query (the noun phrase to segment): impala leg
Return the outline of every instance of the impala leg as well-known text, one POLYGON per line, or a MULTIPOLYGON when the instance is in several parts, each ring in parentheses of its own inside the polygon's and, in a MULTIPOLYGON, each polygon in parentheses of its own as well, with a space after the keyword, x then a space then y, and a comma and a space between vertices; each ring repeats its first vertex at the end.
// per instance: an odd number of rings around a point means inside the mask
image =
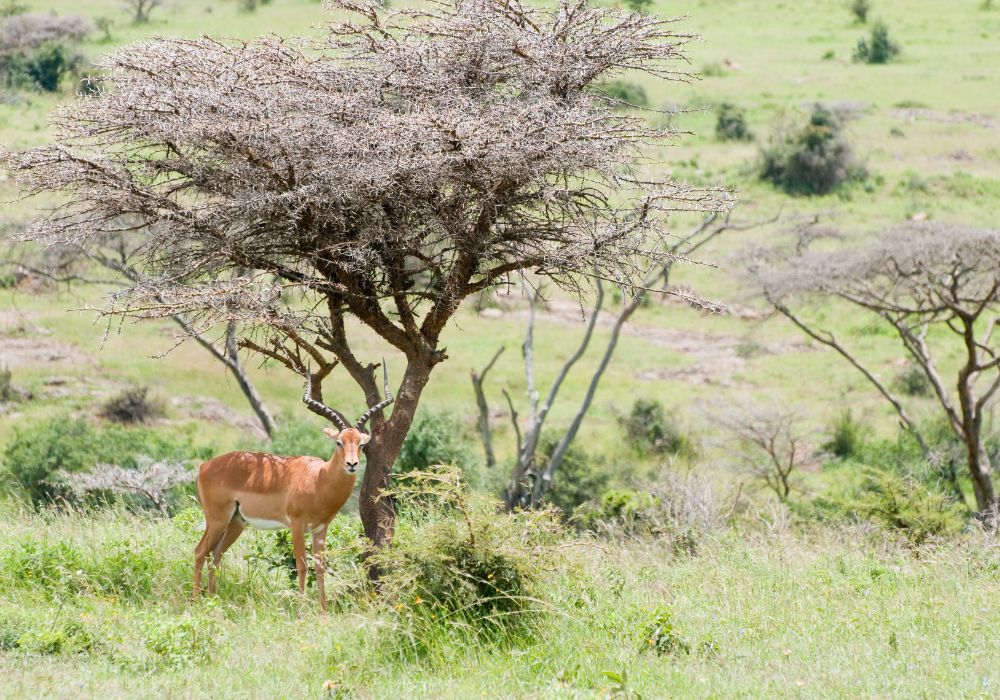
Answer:
POLYGON ((313 533, 312 541, 317 593, 320 605, 322 611, 326 612, 325 583, 325 559, 326 537, 327 530, 324 526, 323 530, 313 533))
MULTIPOLYGON (((201 577, 205 560, 224 536, 228 525, 227 521, 216 521, 206 521, 206 527, 202 537, 195 549, 195 564, 193 592, 196 597, 201 591, 201 577)), ((215 593, 213 571, 209 571, 209 593, 215 593)))
POLYGON ((293 521, 290 528, 298 578, 298 586, 300 595, 304 596, 308 565, 305 554, 305 534, 304 523, 297 521, 293 521))
POLYGON ((222 538, 218 542, 213 549, 213 566, 209 571, 209 592, 214 594, 216 591, 215 578, 216 570, 219 566, 223 555, 239 537, 245 529, 246 525, 244 521, 234 518, 229 523, 222 538))

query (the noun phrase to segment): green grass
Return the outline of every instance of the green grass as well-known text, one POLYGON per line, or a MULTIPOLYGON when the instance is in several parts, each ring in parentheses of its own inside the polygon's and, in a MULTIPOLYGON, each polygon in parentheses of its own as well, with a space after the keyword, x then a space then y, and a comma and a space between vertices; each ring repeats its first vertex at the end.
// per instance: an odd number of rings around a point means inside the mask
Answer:
POLYGON ((195 510, 170 520, 152 520, 118 511, 34 515, 7 502, 0 518, 0 643, 18 647, 0 652, 1 697, 407 697, 622 698, 608 674, 627 674, 627 688, 646 698, 760 697, 895 698, 996 696, 1000 683, 994 660, 1000 652, 998 550, 978 536, 914 550, 859 531, 822 530, 806 534, 723 534, 706 539, 695 555, 677 555, 658 545, 565 540, 563 564, 545 577, 547 613, 535 638, 515 645, 478 646, 440 640, 420 660, 402 660, 392 651, 399 642, 395 617, 364 594, 337 593, 349 572, 327 584, 340 611, 322 616, 311 599, 303 604, 290 592, 288 579, 242 560, 265 534, 251 532, 226 555, 219 596, 192 604, 188 597, 195 510), (649 650, 650 640, 670 634, 663 656, 649 650), (672 628, 654 633, 659 614, 667 614, 672 628), (334 680, 342 695, 322 691, 326 680, 334 680))

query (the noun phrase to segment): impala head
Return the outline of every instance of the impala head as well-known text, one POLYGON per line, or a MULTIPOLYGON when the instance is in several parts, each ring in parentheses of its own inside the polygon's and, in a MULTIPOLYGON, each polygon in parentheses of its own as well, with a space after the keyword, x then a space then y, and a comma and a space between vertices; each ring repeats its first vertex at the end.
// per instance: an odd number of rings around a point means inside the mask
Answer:
POLYGON ((336 442, 337 450, 343 453, 345 469, 348 474, 356 474, 358 470, 362 453, 362 448, 370 441, 370 436, 353 427, 342 429, 327 427, 323 432, 336 442))
POLYGON ((346 472, 355 475, 359 467, 362 449, 371 439, 370 435, 362 430, 373 415, 392 403, 394 399, 389 387, 386 367, 383 359, 384 389, 386 398, 372 406, 351 426, 340 412, 313 398, 313 376, 308 369, 303 372, 306 378, 305 392, 302 399, 312 412, 325 417, 335 424, 337 428, 328 427, 323 430, 325 434, 336 441, 337 451, 343 453, 346 472))

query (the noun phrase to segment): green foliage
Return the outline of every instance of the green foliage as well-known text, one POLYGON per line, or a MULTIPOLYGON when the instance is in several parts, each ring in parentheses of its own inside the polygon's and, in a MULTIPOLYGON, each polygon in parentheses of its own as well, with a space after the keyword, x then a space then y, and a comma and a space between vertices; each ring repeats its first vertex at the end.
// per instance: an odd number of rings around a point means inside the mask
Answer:
POLYGON ((13 542, 0 551, 0 572, 4 573, 0 589, 27 588, 45 593, 55 598, 77 594, 115 596, 120 598, 138 601, 149 595, 156 580, 162 571, 162 563, 149 543, 125 540, 109 543, 99 550, 84 550, 66 541, 26 540, 13 542))
POLYGON ((210 661, 214 645, 210 620, 189 613, 179 617, 166 617, 161 614, 154 613, 145 617, 142 625, 143 645, 151 657, 151 665, 155 667, 184 667, 210 661))
POLYGON ((920 545, 929 539, 955 536, 965 528, 968 512, 951 497, 911 476, 882 469, 866 468, 859 484, 841 494, 826 498, 818 498, 814 503, 821 513, 849 515, 880 524, 887 529, 897 531, 913 544, 920 545))
POLYGON ((149 387, 134 386, 126 389, 109 399, 101 408, 100 415, 113 422, 125 424, 143 423, 154 418, 162 417, 165 413, 163 402, 148 396, 149 387))
POLYGON ((404 441, 402 448, 394 466, 394 472, 401 473, 426 469, 439 465, 456 466, 461 472, 465 481, 474 488, 479 488, 482 484, 483 476, 478 468, 479 462, 471 446, 462 438, 463 428, 458 419, 451 413, 422 410, 417 415, 404 441))
POLYGON ((645 108, 649 106, 649 99, 646 92, 642 86, 632 82, 619 79, 601 82, 594 87, 596 92, 611 99, 625 107, 633 106, 645 108))
POLYGON ((899 391, 907 396, 922 397, 928 397, 932 395, 933 390, 930 382, 926 375, 919 366, 913 363, 908 363, 906 367, 893 381, 894 387, 899 391))
MULTIPOLYGON (((88 652, 96 646, 95 640, 86 627, 77 620, 57 618, 52 621, 39 620, 27 626, 10 648, 34 654, 50 655, 84 653, 88 652)), ((0 639, 4 635, 0 631, 0 639)))
POLYGON ((657 656, 685 654, 690 654, 690 643, 677 631, 672 612, 667 607, 659 607, 651 612, 642 634, 643 639, 642 650, 655 652, 657 656))
POLYGON ((397 477, 395 496, 402 507, 402 522, 391 545, 371 557, 384 574, 379 586, 384 600, 389 603, 398 628, 387 640, 393 650, 405 656, 419 655, 444 642, 460 640, 507 645, 518 643, 533 635, 546 612, 542 600, 544 571, 553 564, 556 544, 563 531, 555 511, 544 509, 501 514, 497 501, 466 493, 455 468, 441 468, 430 471, 406 473, 397 477))
POLYGON ((305 455, 328 459, 336 449, 334 441, 324 434, 322 428, 311 422, 299 420, 290 415, 285 415, 278 422, 279 427, 272 437, 269 444, 260 445, 259 449, 286 456, 300 456, 305 455))
POLYGON ((611 489, 599 497, 588 502, 574 512, 573 522, 583 529, 596 530, 603 524, 613 522, 624 526, 628 530, 634 530, 643 519, 643 514, 656 505, 656 498, 647 492, 628 489, 611 489))
POLYGON ((636 399, 628 415, 620 418, 619 422, 626 434, 630 445, 638 454, 659 456, 670 455, 692 455, 695 450, 691 439, 683 433, 675 418, 666 413, 661 403, 654 399, 636 399))
POLYGON ((839 414, 833 423, 831 439, 823 447, 838 458, 858 457, 865 445, 869 430, 868 425, 857 419, 851 409, 846 409, 839 414))
MULTIPOLYGON (((599 461, 577 444, 570 444, 554 476, 553 481, 544 497, 545 502, 557 506, 566 516, 571 516, 579 505, 601 495, 611 478, 604 463, 599 461)), ((558 444, 557 439, 546 436, 542 440, 537 454, 541 464, 547 463, 558 444)))
POLYGON ((761 178, 794 195, 820 195, 832 192, 847 182, 861 179, 864 175, 864 170, 856 164, 852 150, 844 135, 842 120, 829 109, 816 104, 807 123, 799 132, 789 133, 779 129, 763 152, 759 173, 761 178))
POLYGON ((870 0, 852 0, 850 7, 851 11, 859 23, 864 24, 866 23, 871 7, 870 0))
POLYGON ((900 47, 890 39, 887 25, 881 21, 877 21, 873 26, 869 38, 861 38, 856 46, 853 57, 855 61, 870 64, 885 64, 893 60, 901 51, 900 47))
POLYGON ((53 41, 44 43, 31 51, 26 53, 21 52, 10 55, 3 60, 2 70, 8 87, 32 87, 45 91, 53 92, 57 90, 63 77, 77 69, 82 59, 79 53, 70 48, 65 42, 53 41))
POLYGON ((625 0, 624 3, 626 7, 635 12, 641 12, 648 13, 653 4, 653 0, 625 0))
POLYGON ((730 103, 724 102, 717 107, 717 117, 715 131, 717 139, 721 141, 752 141, 754 137, 747 125, 746 120, 745 110, 730 103))
POLYGON ((115 464, 128 468, 135 468, 139 456, 146 456, 156 459, 184 460, 210 457, 211 448, 194 449, 189 440, 181 440, 164 433, 145 428, 128 428, 116 425, 98 429, 83 420, 62 416, 24 428, 16 429, 3 454, 3 463, 19 490, 36 504, 68 496, 57 482, 57 473, 61 471, 73 472, 87 469, 99 463, 115 464))

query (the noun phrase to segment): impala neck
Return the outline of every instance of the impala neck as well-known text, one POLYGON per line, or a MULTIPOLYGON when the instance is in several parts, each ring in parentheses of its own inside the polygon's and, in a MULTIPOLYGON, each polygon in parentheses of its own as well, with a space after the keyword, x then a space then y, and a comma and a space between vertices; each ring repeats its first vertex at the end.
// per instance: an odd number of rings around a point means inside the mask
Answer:
POLYGON ((351 474, 347 472, 345 465, 344 451, 343 448, 337 448, 331 457, 326 463, 321 471, 322 480, 331 487, 351 483, 352 489, 358 473, 351 474))

